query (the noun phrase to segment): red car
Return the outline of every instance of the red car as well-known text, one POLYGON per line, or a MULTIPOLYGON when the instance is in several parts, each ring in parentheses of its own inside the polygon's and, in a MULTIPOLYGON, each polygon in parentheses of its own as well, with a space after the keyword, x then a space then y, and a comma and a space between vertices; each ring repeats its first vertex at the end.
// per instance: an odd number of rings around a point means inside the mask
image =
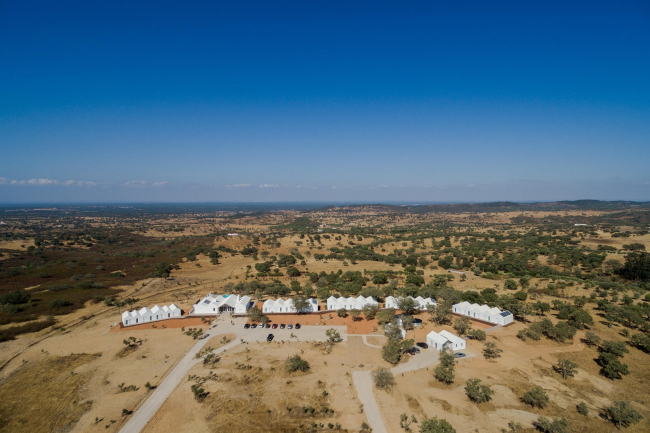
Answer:
POLYGON ((273 324, 272 327, 272 329, 275 329, 279 326, 277 324, 273 324))

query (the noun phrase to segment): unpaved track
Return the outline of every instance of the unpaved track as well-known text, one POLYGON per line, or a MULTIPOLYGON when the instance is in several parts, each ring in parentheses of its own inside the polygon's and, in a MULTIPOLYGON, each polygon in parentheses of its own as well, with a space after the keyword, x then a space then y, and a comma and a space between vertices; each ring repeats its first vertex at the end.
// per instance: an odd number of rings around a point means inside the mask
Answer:
MULTIPOLYGON (((195 359, 196 354, 211 340, 207 338, 198 341, 182 359, 178 363, 166 377, 163 381, 137 410, 124 426, 121 428, 120 433, 139 433, 160 408, 173 391, 187 375, 190 369, 202 359, 195 359)), ((239 337, 229 343, 214 351, 216 355, 241 343, 239 337)), ((211 334, 215 332, 216 328, 211 330, 211 334)))
MULTIPOLYGON (((371 371, 357 371, 353 373, 353 380, 359 399, 363 405, 364 410, 369 424, 372 429, 373 433, 388 433, 380 410, 373 393, 373 383, 371 371)), ((434 365, 438 362, 439 356, 438 351, 431 349, 422 349, 420 354, 413 356, 407 362, 392 368, 391 372, 395 375, 428 367, 434 365)), ((382 348, 368 343, 365 334, 361 337, 365 344, 371 347, 382 348)))
MULTIPOLYGON (((300 330, 278 329, 244 329, 243 326, 247 319, 243 318, 232 319, 233 325, 229 323, 231 319, 227 316, 214 322, 218 326, 209 328, 206 332, 212 337, 224 334, 235 334, 235 339, 231 342, 212 352, 217 354, 234 347, 244 341, 265 342, 269 333, 273 333, 276 341, 327 341, 326 328, 321 326, 303 326, 300 330), (296 338, 291 337, 292 333, 296 338)), ((188 374, 189 370, 202 360, 195 358, 196 354, 209 342, 211 338, 206 338, 197 342, 169 373, 162 382, 139 408, 135 412, 125 425, 120 429, 120 433, 139 433, 157 412, 174 390, 188 374)), ((343 326, 332 326, 340 332, 342 340, 347 340, 347 328, 343 326)))
POLYGON ((380 410, 373 393, 373 383, 370 371, 355 371, 353 374, 353 379, 358 395, 359 399, 363 405, 363 408, 373 433, 388 433, 387 429, 380 410))

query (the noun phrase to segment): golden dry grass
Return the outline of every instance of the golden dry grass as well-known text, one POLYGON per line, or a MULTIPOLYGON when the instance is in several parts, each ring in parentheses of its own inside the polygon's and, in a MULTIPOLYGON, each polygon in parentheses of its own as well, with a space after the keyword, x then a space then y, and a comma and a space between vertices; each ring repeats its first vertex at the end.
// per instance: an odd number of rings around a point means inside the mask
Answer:
POLYGON ((75 369, 96 359, 102 354, 72 354, 65 357, 49 357, 39 362, 27 363, 4 381, 0 386, 0 431, 15 433, 53 432, 66 430, 76 423, 83 413, 90 409, 92 401, 80 401, 80 392, 91 376, 91 372, 76 373, 75 369))

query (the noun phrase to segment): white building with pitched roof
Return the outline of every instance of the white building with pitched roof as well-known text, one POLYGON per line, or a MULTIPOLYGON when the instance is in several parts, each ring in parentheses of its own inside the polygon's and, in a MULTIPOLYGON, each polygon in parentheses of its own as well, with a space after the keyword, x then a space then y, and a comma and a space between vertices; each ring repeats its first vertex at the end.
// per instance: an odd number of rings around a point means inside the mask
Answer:
POLYGON ((166 305, 161 308, 157 305, 150 309, 146 307, 141 308, 140 310, 126 311, 122 314, 122 322, 124 326, 132 326, 137 324, 148 323, 173 318, 182 317, 182 310, 174 304, 168 306, 166 305))
MULTIPOLYGON (((417 304, 419 309, 423 311, 427 309, 428 305, 432 305, 437 306, 436 301, 432 298, 424 298, 420 296, 415 298, 408 296, 407 298, 414 300, 417 304)), ((390 308, 399 309, 399 303, 402 297, 398 297, 388 296, 386 298, 385 307, 390 308)))
POLYGON ((363 309, 367 305, 371 305, 378 306, 378 302, 374 298, 370 296, 366 297, 362 296, 356 297, 348 297, 350 298, 330 296, 327 300, 327 310, 337 310, 341 309, 352 310, 354 309, 359 310, 363 309))
MULTIPOLYGON (((281 298, 276 300, 270 299, 264 302, 262 309, 263 313, 293 313, 297 312, 292 299, 283 300, 285 299, 281 298)), ((310 312, 318 312, 318 303, 316 299, 312 298, 308 298, 307 300, 309 307, 299 312, 305 313, 310 312)))
POLYGON ((458 350, 462 350, 466 348, 466 341, 463 339, 445 330, 443 330, 438 333, 432 331, 427 335, 426 340, 428 345, 439 351, 441 351, 446 348, 453 351, 458 350))
POLYGON ((452 310, 454 313, 466 316, 498 325, 506 325, 513 322, 514 318, 511 312, 507 310, 501 310, 496 307, 490 307, 486 305, 471 304, 465 301, 452 306, 452 310))
POLYGON ((254 304, 249 296, 229 295, 214 295, 210 293, 200 301, 194 305, 191 314, 194 315, 215 315, 224 313, 245 314, 250 307, 254 304))

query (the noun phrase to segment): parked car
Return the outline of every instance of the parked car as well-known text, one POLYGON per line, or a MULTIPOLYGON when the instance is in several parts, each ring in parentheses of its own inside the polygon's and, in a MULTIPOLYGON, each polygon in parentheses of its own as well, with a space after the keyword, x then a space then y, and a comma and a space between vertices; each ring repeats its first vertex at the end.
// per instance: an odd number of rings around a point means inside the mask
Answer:
POLYGON ((275 329, 279 326, 277 324, 273 324, 272 327, 272 329, 275 329))
POLYGON ((466 354, 464 353, 456 353, 453 355, 457 358, 465 358, 466 356, 466 354))
POLYGON ((285 324, 280 324, 280 329, 285 329, 286 325, 285 327, 285 324))
POLYGON ((267 329, 271 328, 271 325, 267 323, 265 326, 266 330, 267 329))
POLYGON ((267 342, 271 342, 274 338, 274 335, 272 334, 268 334, 267 338, 267 342))
POLYGON ((301 327, 301 326, 298 322, 295 326, 295 329, 300 329, 301 327))
POLYGON ((245 329, 249 329, 250 328, 250 324, 246 323, 244 326, 245 329))
POLYGON ((420 342, 416 343, 416 345, 417 346, 424 349, 428 349, 428 344, 423 342, 420 342))
POLYGON ((419 353, 419 349, 415 348, 410 348, 412 349, 407 350, 407 353, 411 355, 415 355, 419 353))
POLYGON ((293 325, 292 324, 288 324, 287 327, 287 329, 293 329, 293 325))
POLYGON ((260 328, 264 328, 264 324, 261 323, 256 327, 260 328))

